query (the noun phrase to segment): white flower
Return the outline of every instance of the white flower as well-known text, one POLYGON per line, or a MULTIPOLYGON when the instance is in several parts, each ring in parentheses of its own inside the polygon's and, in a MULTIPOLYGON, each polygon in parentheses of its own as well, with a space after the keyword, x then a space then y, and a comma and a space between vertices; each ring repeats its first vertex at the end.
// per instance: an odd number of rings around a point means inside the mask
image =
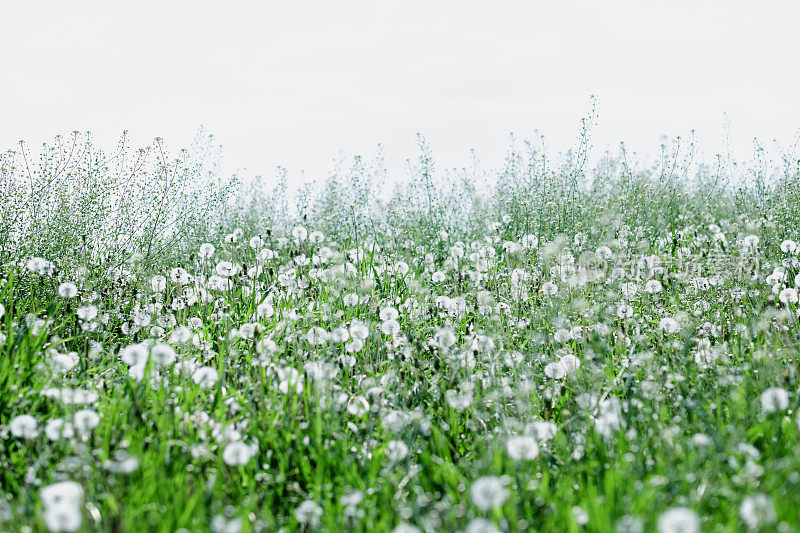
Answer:
POLYGON ((307 525, 312 527, 316 525, 323 512, 322 508, 317 503, 312 500, 307 500, 303 502, 295 509, 294 514, 297 521, 302 525, 307 525))
POLYGON ((541 290, 545 295, 552 296, 558 294, 558 288, 556 284, 552 282, 546 282, 542 285, 541 290))
POLYGON ((449 328, 438 328, 433 338, 433 343, 442 348, 448 348, 452 347, 455 343, 457 339, 455 333, 449 328))
POLYGON ((317 326, 312 326, 308 331, 305 336, 308 343, 313 346, 323 345, 328 341, 329 337, 328 332, 324 328, 317 326))
POLYGON ((52 276, 55 272, 55 265, 51 262, 43 258, 39 257, 34 257, 27 261, 26 266, 27 269, 39 275, 43 275, 52 276))
POLYGON ((186 285, 191 281, 191 277, 185 269, 180 267, 170 269, 170 278, 172 281, 181 285, 186 285))
POLYGON ((675 319, 671 317, 665 317, 660 320, 659 325, 660 329, 666 333, 671 334, 675 334, 681 332, 681 327, 679 323, 675 319))
POLYGON ((397 410, 392 410, 385 414, 382 419, 383 428, 387 431, 393 434, 399 434, 410 422, 410 416, 405 412, 397 410))
POLYGON ((256 316, 261 319, 268 318, 272 317, 275 312, 273 305, 268 301, 264 301, 257 306, 256 311, 256 316))
POLYGON ((395 462, 400 461, 406 458, 408 454, 409 450, 407 445, 403 441, 395 440, 391 440, 387 445, 386 452, 386 456, 391 462, 395 462))
POLYGON ((215 246, 209 243, 205 243, 200 245, 198 254, 200 258, 205 260, 211 258, 215 251, 215 246))
POLYGON ((152 318, 149 313, 141 310, 136 310, 132 315, 132 321, 135 325, 140 327, 144 327, 148 326, 151 322, 152 318))
POLYGON ((27 414, 15 416, 9 423, 9 430, 14 437, 28 440, 36 438, 39 433, 38 421, 32 416, 27 414))
POLYGON ((560 362, 551 362, 546 365, 544 369, 545 376, 552 379, 563 379, 566 375, 566 370, 563 365, 560 364, 560 362))
POLYGON ((211 388, 215 385, 219 378, 219 374, 214 368, 207 366, 202 366, 195 370, 192 375, 192 380, 198 385, 203 388, 211 388))
POLYGON ((175 344, 182 344, 186 343, 190 341, 192 337, 192 331, 186 326, 182 325, 174 329, 171 333, 169 337, 169 342, 175 344))
POLYGON ((702 433, 695 433, 692 437, 691 441, 694 446, 698 448, 701 448, 709 446, 713 443, 712 439, 706 435, 702 433))
POLYGON ((139 458, 131 455, 122 448, 114 453, 114 460, 107 460, 103 462, 103 467, 109 471, 114 473, 125 474, 130 474, 139 468, 140 464, 139 458))
POLYGON ((239 266, 234 264, 229 261, 219 261, 216 266, 214 270, 218 276, 225 278, 236 275, 239 270, 239 266))
POLYGON ((779 301, 784 304, 793 303, 798 303, 798 292, 796 288, 788 287, 781 290, 779 294, 779 301))
POLYGON ((73 425, 76 431, 83 436, 86 437, 100 424, 100 417, 94 410, 88 409, 83 409, 78 411, 74 414, 73 425))
POLYGON ((596 249, 595 255, 599 259, 604 260, 609 259, 613 257, 613 253, 611 249, 607 246, 601 246, 596 249))
POLYGON ((685 507, 675 507, 667 510, 660 515, 657 522, 657 528, 659 533, 700 533, 700 520, 698 515, 690 509, 685 507))
POLYGON ((584 509, 578 506, 574 506, 572 509, 572 513, 576 523, 580 526, 583 526, 587 524, 589 520, 588 512, 584 509))
POLYGON ((594 330, 600 337, 604 337, 610 334, 611 333, 611 329, 607 324, 603 323, 599 323, 594 326, 594 330))
POLYGON ((784 389, 780 387, 771 387, 762 392, 760 398, 762 409, 767 414, 788 409, 789 403, 789 393, 784 389))
POLYGON ((655 294, 660 293, 663 289, 662 285, 660 281, 655 279, 650 279, 645 285, 645 291, 651 294, 655 294))
POLYGON ((308 232, 304 226, 298 226, 292 229, 292 235, 297 242, 301 242, 305 241, 308 235, 308 232))
POLYGON ((149 357, 149 352, 148 347, 141 343, 137 343, 126 347, 121 350, 120 356, 123 362, 130 367, 139 366, 143 367, 146 363, 149 357))
POLYGON ((152 347, 150 356, 155 363, 159 365, 166 366, 173 364, 177 358, 177 355, 174 348, 168 344, 162 343, 157 343, 152 347))
POLYGON ((739 515, 742 520, 750 530, 759 530, 766 526, 772 525, 777 519, 776 511, 773 503, 769 496, 760 493, 751 496, 745 497, 741 503, 739 509, 739 515))
POLYGON ((82 320, 88 321, 92 320, 97 317, 99 311, 96 305, 88 305, 86 306, 82 306, 77 308, 76 313, 78 317, 82 320))
POLYGON ((644 529, 644 524, 642 519, 636 516, 630 515, 623 515, 616 523, 616 533, 643 533, 644 529))
POLYGON ((638 292, 639 288, 636 282, 626 282, 621 284, 620 289, 621 293, 623 297, 629 299, 634 297, 638 292))
POLYGON ((63 438, 68 439, 74 437, 75 433, 73 426, 69 423, 65 423, 63 419, 58 418, 48 420, 45 426, 44 432, 48 439, 52 441, 56 441, 63 437, 63 438))
POLYGON ((358 340, 362 341, 366 340, 369 335, 369 330, 367 326, 363 323, 357 320, 353 320, 348 329, 351 337, 358 340))
POLYGON ((358 395, 353 397, 348 401, 347 408, 347 412, 352 415, 357 417, 361 417, 365 415, 370 409, 370 405, 366 398, 362 395, 358 395))
POLYGON ((81 505, 83 500, 83 489, 78 483, 71 481, 62 481, 44 487, 39 490, 39 496, 42 503, 45 507, 51 507, 64 504, 76 506, 81 505))
POLYGON ((456 390, 450 389, 445 392, 445 399, 450 407, 458 411, 462 411, 470 407, 473 401, 473 393, 471 390, 467 390, 460 393, 456 390))
POLYGON ((485 476, 474 481, 470 489, 470 495, 473 502, 480 510, 485 511, 502 506, 508 497, 509 492, 503 479, 493 476, 485 476))
POLYGON ((279 389, 283 394, 287 394, 291 389, 295 390, 297 394, 301 394, 304 389, 303 380, 301 375, 298 370, 292 367, 285 367, 276 369, 279 380, 279 389))
POLYGON ((564 369, 567 374, 572 374, 576 372, 580 367, 580 361, 575 355, 571 354, 566 354, 560 358, 559 363, 564 369))
POLYGON ((266 337, 255 342, 256 352, 261 355, 271 355, 275 353, 278 349, 277 345, 273 339, 266 337))
POLYGON ((229 465, 235 466, 244 465, 250 461, 257 451, 257 446, 248 445, 240 441, 235 441, 227 444, 223 451, 222 457, 224 462, 229 465))
MULTIPOLYGON (((362 349, 364 344, 362 340, 356 339, 352 339, 351 341, 345 344, 345 350, 349 353, 354 353, 358 352, 362 349)), ((355 360, 353 357, 353 364, 355 364, 355 360)))
POLYGON ((397 309, 393 307, 382 307, 379 312, 379 316, 382 321, 391 320, 395 320, 399 317, 399 313, 397 309))
POLYGON ((70 352, 69 354, 65 354, 56 352, 51 355, 50 362, 56 370, 66 373, 73 369, 79 362, 79 358, 76 352, 70 352))
POLYGON ((555 342, 560 343, 566 343, 574 338, 570 331, 564 329, 560 329, 555 332, 554 337, 553 336, 555 342))
POLYGON ((77 296, 78 290, 75 284, 70 282, 64 282, 59 285, 58 290, 58 294, 63 298, 73 298, 77 296))
POLYGON ((788 239, 781 242, 780 248, 783 253, 790 254, 795 254, 798 248, 797 243, 790 239, 788 239))
POLYGON ((537 440, 532 437, 523 435, 510 437, 507 442, 506 447, 509 456, 515 461, 528 460, 535 460, 539 455, 539 448, 537 440))
POLYGON ((243 521, 241 517, 226 518, 224 515, 215 515, 211 524, 211 529, 216 533, 239 533, 241 530, 243 525, 243 521))
POLYGON ((474 518, 468 523, 464 533, 500 533, 501 530, 497 527, 494 523, 487 519, 478 517, 479 518, 474 518))
POLYGON ((78 530, 82 523, 82 518, 81 511, 79 506, 67 505, 63 504, 46 507, 43 512, 43 518, 46 528, 51 532, 73 532, 78 530))
POLYGON ((47 529, 52 532, 70 532, 78 530, 82 524, 81 506, 83 502, 83 488, 78 484, 71 481, 64 481, 45 486, 39 490, 39 497, 44 507, 43 518, 47 529))
POLYGON ((621 319, 631 318, 634 314, 634 310, 631 306, 626 303, 623 303, 617 307, 617 316, 621 319))
POLYGON ((331 331, 330 336, 330 340, 337 343, 342 343, 347 342, 350 338, 349 332, 346 327, 340 326, 331 331))
POLYGON ((525 433, 530 434, 541 444, 542 444, 552 439, 557 434, 557 426, 552 421, 536 420, 525 426, 525 433))
POLYGON ((491 337, 484 335, 476 335, 471 344, 471 348, 477 351, 486 353, 490 352, 494 349, 495 345, 494 341, 491 337))
POLYGON ((156 275, 151 278, 150 283, 152 291, 158 293, 164 292, 166 288, 166 278, 161 275, 156 275))
POLYGON ((259 261, 264 262, 271 260, 277 257, 278 253, 268 248, 264 248, 259 252, 257 257, 259 261))
POLYGON ((356 490, 352 492, 344 494, 339 500, 342 505, 346 507, 355 507, 359 505, 363 501, 364 495, 361 491, 356 490))
POLYGON ((394 319, 389 319, 382 322, 381 327, 381 331, 386 335, 391 336, 395 336, 399 334, 401 330, 401 327, 398 321, 394 319))
POLYGON ((264 240, 259 236, 255 236, 250 238, 249 243, 250 248, 256 251, 260 250, 263 246, 264 244, 264 240))

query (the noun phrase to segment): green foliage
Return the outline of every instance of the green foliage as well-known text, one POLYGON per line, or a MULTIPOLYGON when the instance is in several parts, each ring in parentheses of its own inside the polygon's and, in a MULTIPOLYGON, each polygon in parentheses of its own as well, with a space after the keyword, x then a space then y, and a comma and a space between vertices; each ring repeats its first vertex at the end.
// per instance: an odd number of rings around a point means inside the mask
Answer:
POLYGON ((390 194, 383 155, 336 168, 322 184, 291 191, 283 169, 273 189, 262 179, 222 178, 209 136, 171 160, 158 142, 130 155, 124 138, 112 156, 97 152, 88 136, 45 146, 36 165, 23 145, 0 161, 4 208, 0 220, 0 529, 135 531, 388 531, 623 531, 794 530, 800 528, 800 402, 797 360, 800 338, 798 319, 800 166, 790 153, 772 165, 760 151, 747 169, 721 156, 710 167, 697 162, 692 139, 665 143, 658 162, 639 164, 623 147, 589 167, 590 114, 572 151, 552 159, 543 143, 511 141, 503 168, 437 170, 429 144, 420 136, 418 156, 390 194))
POLYGON ((208 234, 226 213, 228 200, 237 180, 223 178, 218 171, 219 155, 213 147, 213 138, 200 130, 192 147, 181 150, 173 160, 166 152, 161 139, 156 139, 152 145, 133 151, 124 133, 115 152, 108 154, 96 148, 90 134, 73 133, 68 139, 57 137, 54 143, 43 145, 36 160, 22 141, 16 150, 8 150, 0 160, 0 187, 4 192, 0 209, 0 262, 5 263, 34 256, 55 258, 59 268, 71 271, 87 264, 103 263, 112 266, 120 266, 136 255, 140 263, 148 268, 169 263, 208 234))

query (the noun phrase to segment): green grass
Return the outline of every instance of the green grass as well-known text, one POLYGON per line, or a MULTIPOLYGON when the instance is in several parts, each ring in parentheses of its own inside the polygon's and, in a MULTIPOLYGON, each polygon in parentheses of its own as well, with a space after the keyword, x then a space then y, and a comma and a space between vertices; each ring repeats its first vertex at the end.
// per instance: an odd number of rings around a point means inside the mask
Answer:
POLYGON ((305 221, 233 213, 219 224, 228 230, 205 236, 216 250, 204 260, 194 240, 162 262, 112 264, 87 258, 83 267, 39 275, 24 266, 29 255, 4 265, 0 346, 0 530, 45 530, 58 511, 79 516, 81 530, 128 531, 371 531, 409 530, 523 531, 683 531, 669 524, 670 508, 689 508, 704 531, 800 530, 800 473, 798 355, 797 257, 786 240, 798 238, 790 199, 742 202, 743 191, 694 189, 672 180, 659 195, 639 172, 575 191, 568 183, 575 172, 548 177, 544 168, 538 176, 509 175, 483 200, 468 187, 445 193, 424 182, 380 205, 353 204, 336 184, 307 211, 305 221), (167 343, 178 353, 175 361, 128 367, 123 350, 138 343, 167 343), (59 481, 76 481, 84 493, 75 503, 44 504, 41 489, 59 481), (539 446, 534 459, 514 460, 507 443, 515 435, 532 435, 539 446), (53 419, 70 423, 86 409, 100 415, 96 426, 54 432, 53 419), (737 274, 736 263, 758 258, 755 276, 737 274), (771 409, 765 390, 775 387, 788 404, 771 409), (482 483, 495 483, 496 505, 476 492, 482 483), (61 283, 75 282, 79 294, 71 298, 58 295, 61 283), (184 267, 191 277, 184 286, 171 278, 173 268, 184 267), (24 435, 20 415, 34 416, 39 427, 24 435), (334 337, 318 344, 308 331, 318 326, 334 337), (91 392, 76 404, 64 396, 69 389, 91 392), (350 338, 360 322, 368 327, 360 346, 350 338), (628 268, 647 256, 651 262, 637 273, 628 268), (86 306, 97 306, 97 317, 82 321, 86 306), (646 281, 658 279, 663 290, 650 294, 646 281), (150 281, 155 274, 167 277, 163 291, 150 281), (202 383, 196 370, 201 367, 216 377, 202 383), (274 313, 257 313, 263 301, 270 301, 274 313), (715 278, 715 256, 728 261, 715 278), (605 245, 613 256, 599 260, 596 251, 605 245), (759 244, 746 251, 747 236, 759 236, 759 244), (242 449, 241 462, 229 459, 237 445, 242 449), (536 435, 547 421, 555 434, 536 435), (275 258, 258 258, 264 248, 274 251, 275 258))

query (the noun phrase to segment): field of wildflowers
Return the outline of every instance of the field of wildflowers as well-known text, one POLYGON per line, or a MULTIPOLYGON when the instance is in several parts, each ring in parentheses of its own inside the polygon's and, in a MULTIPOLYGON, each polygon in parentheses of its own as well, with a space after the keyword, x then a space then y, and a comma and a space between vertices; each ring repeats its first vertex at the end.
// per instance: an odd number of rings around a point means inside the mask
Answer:
POLYGON ((533 143, 513 143, 503 169, 438 171, 424 138, 409 175, 387 196, 380 155, 333 174, 322 186, 288 194, 285 181, 270 191, 254 180, 220 178, 208 137, 171 159, 158 141, 149 149, 103 154, 77 134, 44 147, 37 160, 24 145, 4 154, 0 167, 3 208, 0 229, 0 531, 439 531, 597 531, 601 532, 792 531, 800 530, 800 391, 798 387, 798 286, 800 282, 800 160, 789 153, 768 161, 759 147, 752 162, 740 166, 721 156, 709 167, 696 162, 691 142, 669 142, 656 162, 634 162, 622 148, 590 168, 586 135, 570 153, 555 158, 533 143))

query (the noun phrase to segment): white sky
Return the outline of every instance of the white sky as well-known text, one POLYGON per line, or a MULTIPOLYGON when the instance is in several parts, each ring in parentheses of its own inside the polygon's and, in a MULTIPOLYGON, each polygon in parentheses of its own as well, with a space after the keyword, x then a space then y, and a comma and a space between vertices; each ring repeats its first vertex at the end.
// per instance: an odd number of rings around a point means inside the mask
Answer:
POLYGON ((72 130, 92 130, 101 144, 111 150, 123 128, 130 130, 137 145, 161 136, 175 150, 189 141, 201 123, 225 146, 225 169, 245 167, 253 174, 273 175, 276 165, 287 166, 291 175, 325 176, 337 154, 372 156, 378 143, 384 144, 390 170, 403 173, 405 158, 416 155, 414 134, 421 131, 431 142, 439 168, 469 165, 469 150, 475 147, 484 168, 501 164, 510 132, 530 138, 538 128, 554 150, 567 149, 577 135, 579 118, 589 111, 589 94, 598 94, 599 123, 594 137, 597 148, 615 148, 621 139, 638 152, 656 154, 662 135, 684 135, 694 127, 709 160, 720 150, 725 112, 729 116, 736 153, 748 156, 753 136, 788 144, 800 128, 800 1, 668 1, 541 2, 509 0, 297 1, 51 1, 19 0, 4 2, 0 16, 0 147, 8 148, 21 138, 36 144, 72 130))

